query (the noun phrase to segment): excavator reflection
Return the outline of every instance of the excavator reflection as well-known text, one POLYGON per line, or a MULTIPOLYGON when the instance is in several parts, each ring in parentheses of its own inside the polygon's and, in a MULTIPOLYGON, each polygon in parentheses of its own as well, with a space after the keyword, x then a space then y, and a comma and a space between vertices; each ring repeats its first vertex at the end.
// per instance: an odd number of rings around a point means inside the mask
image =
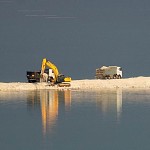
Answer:
POLYGON ((35 109, 35 106, 40 106, 41 112, 42 128, 42 132, 44 136, 48 133, 52 133, 54 127, 56 126, 57 120, 59 113, 59 109, 60 105, 64 106, 66 111, 68 111, 70 109, 71 105, 71 91, 69 90, 61 91, 53 90, 47 91, 49 90, 43 90, 36 92, 32 92, 29 94, 28 101, 28 106, 29 104, 30 108, 35 109), (61 99, 61 104, 60 102, 61 99))
POLYGON ((64 101, 65 105, 64 103, 65 109, 67 109, 68 110, 71 104, 71 92, 70 90, 62 91, 50 90, 52 91, 40 91, 40 97, 41 109, 42 123, 43 129, 43 133, 44 135, 49 132, 52 132, 52 129, 56 124, 59 112, 59 98, 63 96, 62 95, 64 96, 64 101))
POLYGON ((40 91, 40 95, 41 109, 42 122, 43 130, 43 134, 45 135, 47 131, 48 128, 50 130, 51 127, 54 126, 55 123, 58 115, 58 92, 56 91, 52 91, 46 92, 44 91, 40 91))

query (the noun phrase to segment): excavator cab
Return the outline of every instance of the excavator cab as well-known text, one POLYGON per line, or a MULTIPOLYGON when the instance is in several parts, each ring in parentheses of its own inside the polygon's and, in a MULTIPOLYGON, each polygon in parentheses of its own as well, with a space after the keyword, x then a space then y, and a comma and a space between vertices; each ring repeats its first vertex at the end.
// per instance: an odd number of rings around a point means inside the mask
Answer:
POLYGON ((64 82, 65 76, 63 74, 59 74, 56 82, 59 83, 64 82))
POLYGON ((65 75, 61 74, 59 74, 57 79, 57 83, 67 82, 71 82, 71 77, 66 77, 65 75))

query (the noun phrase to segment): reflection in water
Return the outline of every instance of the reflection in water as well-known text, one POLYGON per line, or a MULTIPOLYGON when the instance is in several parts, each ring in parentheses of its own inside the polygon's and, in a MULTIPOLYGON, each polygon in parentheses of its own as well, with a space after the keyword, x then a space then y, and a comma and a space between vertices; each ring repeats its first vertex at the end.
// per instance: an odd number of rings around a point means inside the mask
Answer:
POLYGON ((37 91, 31 91, 27 93, 27 103, 28 109, 33 109, 40 106, 40 99, 39 92, 37 91))
POLYGON ((40 95, 41 109, 42 119, 43 133, 45 136, 46 132, 47 132, 51 130, 51 129, 55 124, 58 114, 58 92, 56 91, 40 91, 40 95))
POLYGON ((149 135, 150 137, 149 129, 150 121, 149 117, 150 111, 150 89, 146 90, 123 90, 123 94, 120 89, 112 89, 114 90, 80 91, 82 90, 62 91, 48 90, 4 92, 0 91, 0 140, 0 149, 18 149, 21 147, 28 147, 28 149, 53 149, 57 150, 60 149, 65 150, 74 148, 75 149, 94 149, 105 149, 137 149, 143 147, 149 150, 149 135), (122 112, 122 105, 124 106, 122 112))
POLYGON ((116 120, 119 121, 121 117, 122 111, 122 89, 114 89, 110 90, 100 90, 82 91, 76 91, 72 92, 72 103, 78 103, 78 105, 87 104, 92 106, 93 102, 95 104, 99 111, 101 111, 104 117, 109 116, 111 116, 111 114, 116 115, 114 116, 118 119, 116 120))
MULTIPOLYGON (((56 126, 56 122, 58 117, 59 111, 59 107, 64 106, 65 106, 65 110, 67 111, 70 109, 71 105, 71 100, 72 98, 74 99, 75 97, 71 97, 71 91, 70 90, 62 91, 53 90, 47 91, 42 90, 41 92, 40 90, 40 97, 41 111, 42 121, 43 131, 43 135, 46 135, 47 133, 51 133, 54 126, 56 126), (64 100, 64 103, 61 103, 62 100, 64 100)), ((108 114, 115 111, 118 122, 119 121, 121 116, 122 108, 122 90, 120 89, 116 89, 118 90, 110 91, 95 91, 94 93, 90 92, 84 92, 83 95, 79 92, 81 91, 77 91, 74 93, 78 92, 82 95, 79 96, 83 97, 87 96, 88 98, 92 103, 96 103, 98 107, 100 107, 102 111, 104 114, 108 114), (96 97, 94 96, 97 95, 96 97)), ((75 95, 73 94, 72 96, 75 96, 76 94, 75 95)), ((85 100, 84 102, 87 103, 85 100)), ((86 100, 87 100, 87 98, 85 99, 86 100)))
POLYGON ((115 112, 118 121, 120 120, 122 111, 122 92, 121 88, 116 90, 110 91, 104 90, 106 91, 94 91, 88 92, 84 91, 72 91, 72 95, 70 90, 61 91, 53 90, 42 90, 37 92, 33 92, 28 95, 28 104, 30 104, 30 107, 33 108, 38 104, 40 106, 41 110, 42 123, 43 135, 47 135, 45 134, 50 133, 53 131, 53 127, 56 126, 59 113, 59 107, 63 107, 64 106, 66 111, 69 111, 71 107, 71 100, 79 105, 81 105, 78 103, 88 103, 89 106, 91 102, 92 103, 95 103, 97 107, 101 110, 104 115, 108 114, 108 115, 113 112, 115 112))
MULTIPOLYGON (((69 112, 71 107, 75 107, 73 105, 77 103, 80 107, 81 102, 90 106, 93 103, 98 109, 98 110, 102 112, 104 116, 107 115, 109 116, 110 114, 114 113, 117 118, 118 122, 120 120, 122 112, 122 91, 121 89, 106 91, 108 90, 92 91, 76 91, 64 90, 66 91, 48 90, 32 91, 24 92, 18 92, 2 93, 1 91, 0 103, 3 100, 7 99, 8 102, 9 100, 15 98, 13 99, 20 101, 20 99, 27 99, 27 105, 30 110, 41 109, 41 115, 42 127, 43 135, 44 135, 53 131, 53 127, 55 127, 56 126, 60 108, 63 107, 66 109, 64 110, 69 112)), ((131 99, 131 94, 130 97, 131 99)))
POLYGON ((150 111, 150 89, 146 90, 123 90, 123 94, 120 89, 112 89, 114 90, 80 91, 82 90, 62 91, 48 90, 4 92, 0 91, 0 118, 1 122, 0 127, 0 149, 18 149, 21 147, 29 147, 29 149, 67 149, 72 149, 73 146, 76 149, 92 149, 94 145, 94 149, 112 149, 110 148, 119 149, 137 149, 142 146, 148 149, 149 147, 149 138, 150 134, 148 134, 150 121, 149 117, 150 111), (122 105, 124 106, 122 112, 122 105))
POLYGON ((119 120, 121 116, 122 110, 122 89, 118 89, 117 92, 117 119, 119 120))
POLYGON ((70 90, 66 90, 65 92, 64 90, 64 94, 65 106, 66 111, 68 111, 71 106, 71 91, 70 90))
POLYGON ((65 106, 65 110, 69 110, 69 109, 71 105, 71 91, 69 90, 62 91, 52 90, 40 90, 42 91, 34 92, 29 92, 28 95, 27 102, 30 107, 30 108, 34 108, 36 104, 40 104, 41 109, 42 125, 43 131, 43 135, 47 135, 45 134, 52 132, 52 128, 57 125, 56 124, 56 123, 58 116, 60 104, 59 102, 63 100, 64 100, 65 106), (62 96, 63 94, 63 98, 62 96))
POLYGON ((102 93, 96 93, 98 94, 97 99, 97 103, 98 107, 100 107, 103 113, 104 114, 114 111, 116 111, 116 115, 118 122, 121 116, 122 110, 122 89, 117 89, 113 91, 102 91, 102 93))

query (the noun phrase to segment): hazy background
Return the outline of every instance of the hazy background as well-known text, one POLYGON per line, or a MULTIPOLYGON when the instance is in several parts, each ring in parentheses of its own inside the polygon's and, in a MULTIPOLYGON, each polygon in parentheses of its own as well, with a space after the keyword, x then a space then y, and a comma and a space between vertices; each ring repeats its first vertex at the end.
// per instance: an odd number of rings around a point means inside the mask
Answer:
POLYGON ((75 79, 94 78, 95 73, 95 69, 103 65, 117 65, 123 68, 124 77, 143 76, 150 76, 150 1, 148 0, 20 0, 0 0, 0 82, 21 81, 26 81, 26 70, 39 70, 41 66, 41 60, 45 57, 56 65, 61 73, 68 75, 75 79))

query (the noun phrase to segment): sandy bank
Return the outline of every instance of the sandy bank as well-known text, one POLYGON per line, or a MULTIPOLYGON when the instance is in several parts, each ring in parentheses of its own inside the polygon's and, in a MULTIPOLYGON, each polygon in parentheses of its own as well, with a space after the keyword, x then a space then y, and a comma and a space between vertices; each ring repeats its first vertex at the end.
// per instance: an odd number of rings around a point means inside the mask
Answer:
MULTIPOLYGON (((150 77, 136 77, 134 78, 119 79, 103 80, 90 79, 80 80, 73 80, 71 83, 71 87, 68 88, 70 89, 97 89, 114 88, 124 88, 122 89, 129 88, 150 88, 150 77)), ((0 91, 5 91, 16 90, 14 91, 23 90, 29 90, 46 89, 69 89, 67 88, 57 87, 57 85, 55 86, 48 86, 48 84, 46 83, 26 83, 18 82, 6 83, 0 82, 0 91)))
POLYGON ((150 77, 134 77, 136 78, 131 78, 119 79, 103 80, 95 80, 97 79, 89 80, 76 80, 72 82, 72 87, 77 87, 78 85, 80 89, 99 89, 104 88, 102 89, 107 88, 150 88, 150 77))

